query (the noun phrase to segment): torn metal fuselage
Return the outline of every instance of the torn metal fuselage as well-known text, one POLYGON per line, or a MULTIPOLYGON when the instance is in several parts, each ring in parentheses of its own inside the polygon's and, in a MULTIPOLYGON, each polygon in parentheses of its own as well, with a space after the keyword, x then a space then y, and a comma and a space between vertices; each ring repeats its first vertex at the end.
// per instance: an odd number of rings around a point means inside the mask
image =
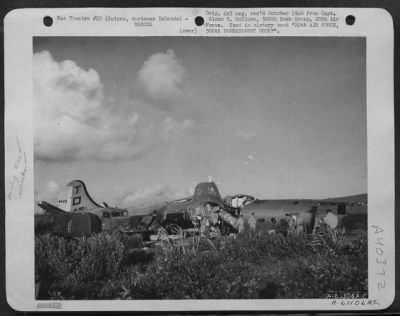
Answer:
POLYGON ((223 234, 228 234, 236 231, 236 221, 240 214, 240 209, 226 204, 222 198, 216 185, 214 182, 204 182, 198 184, 195 188, 193 196, 188 198, 171 201, 153 210, 150 214, 140 217, 131 217, 129 229, 125 230, 125 233, 132 234, 143 234, 145 237, 156 234, 160 228, 165 228, 168 234, 174 234, 173 230, 178 227, 185 231, 193 231, 197 228, 200 233, 208 228, 215 227, 223 234))

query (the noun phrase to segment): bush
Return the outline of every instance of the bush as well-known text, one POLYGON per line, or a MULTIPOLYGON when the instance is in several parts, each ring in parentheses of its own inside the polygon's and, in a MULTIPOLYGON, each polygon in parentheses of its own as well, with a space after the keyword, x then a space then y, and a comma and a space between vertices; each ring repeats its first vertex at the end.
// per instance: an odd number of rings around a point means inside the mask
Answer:
POLYGON ((225 255, 233 260, 240 260, 249 261, 253 263, 258 263, 262 262, 268 258, 277 261, 287 258, 296 258, 300 256, 304 256, 312 253, 311 249, 307 247, 307 240, 298 236, 294 236, 290 235, 286 237, 280 234, 270 235, 265 234, 258 237, 247 235, 241 235, 236 239, 229 242, 224 250, 224 255, 225 255))
POLYGON ((142 242, 135 237, 130 239, 125 236, 99 234, 93 237, 72 240, 46 235, 35 237, 36 253, 36 276, 45 285, 40 298, 77 299, 253 299, 278 298, 325 298, 330 292, 349 291, 367 292, 367 242, 366 235, 337 247, 334 252, 314 250, 308 246, 309 240, 303 236, 262 235, 260 236, 240 235, 235 239, 223 237, 212 241, 204 238, 195 240, 194 244, 180 243, 178 248, 170 245, 164 249, 141 251, 137 250, 133 251, 131 245, 142 242))
POLYGON ((141 286, 130 287, 130 294, 137 299, 216 299, 299 298, 322 298, 335 291, 351 291, 355 290, 366 293, 367 289, 367 268, 366 263, 355 262, 357 257, 345 255, 339 256, 328 253, 316 253, 307 246, 307 239, 294 236, 285 237, 277 235, 253 238, 245 235, 232 240, 216 241, 215 246, 218 250, 205 252, 181 254, 172 254, 161 257, 158 261, 151 263, 142 279, 141 286))
POLYGON ((122 242, 112 237, 105 233, 102 233, 89 238, 67 239, 60 237, 47 235, 37 236, 35 239, 35 267, 37 278, 42 282, 41 286, 49 286, 48 292, 63 293, 65 292, 74 299, 73 293, 78 293, 79 298, 91 297, 93 295, 86 288, 85 284, 110 278, 114 278, 119 272, 124 249, 122 242))

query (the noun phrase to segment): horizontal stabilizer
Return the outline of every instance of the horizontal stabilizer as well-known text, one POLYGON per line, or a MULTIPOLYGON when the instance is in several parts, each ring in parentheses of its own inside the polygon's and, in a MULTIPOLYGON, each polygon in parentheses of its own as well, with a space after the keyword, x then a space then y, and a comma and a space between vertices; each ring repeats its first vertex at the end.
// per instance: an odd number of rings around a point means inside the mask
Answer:
POLYGON ((57 214, 66 213, 65 211, 53 205, 52 204, 45 201, 40 201, 39 203, 38 201, 38 206, 43 209, 46 213, 53 214, 57 214))

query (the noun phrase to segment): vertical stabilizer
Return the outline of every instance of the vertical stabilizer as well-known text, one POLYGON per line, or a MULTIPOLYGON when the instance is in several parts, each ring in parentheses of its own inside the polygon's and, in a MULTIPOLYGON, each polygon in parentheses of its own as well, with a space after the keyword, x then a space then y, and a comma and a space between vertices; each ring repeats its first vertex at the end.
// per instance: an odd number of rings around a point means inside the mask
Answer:
POLYGON ((102 207, 93 200, 88 193, 85 185, 83 181, 79 180, 73 180, 66 185, 61 192, 59 196, 59 201, 58 199, 57 207, 67 212, 83 211, 90 210, 102 207))

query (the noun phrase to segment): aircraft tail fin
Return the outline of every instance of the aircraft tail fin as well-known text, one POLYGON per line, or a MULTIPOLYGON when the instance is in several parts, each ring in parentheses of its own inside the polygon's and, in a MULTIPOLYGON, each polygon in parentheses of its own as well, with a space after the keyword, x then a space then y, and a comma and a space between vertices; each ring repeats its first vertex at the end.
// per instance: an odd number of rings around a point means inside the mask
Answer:
POLYGON ((195 191, 193 197, 193 202, 196 203, 201 204, 207 202, 211 202, 221 206, 225 204, 221 196, 215 183, 213 182, 202 182, 204 183, 200 183, 195 187, 195 191))
POLYGON ((82 211, 86 211, 97 208, 102 208, 102 206, 97 203, 92 199, 87 190, 86 186, 84 182, 80 180, 74 180, 69 182, 60 193, 57 205, 58 208, 66 212, 82 211))

